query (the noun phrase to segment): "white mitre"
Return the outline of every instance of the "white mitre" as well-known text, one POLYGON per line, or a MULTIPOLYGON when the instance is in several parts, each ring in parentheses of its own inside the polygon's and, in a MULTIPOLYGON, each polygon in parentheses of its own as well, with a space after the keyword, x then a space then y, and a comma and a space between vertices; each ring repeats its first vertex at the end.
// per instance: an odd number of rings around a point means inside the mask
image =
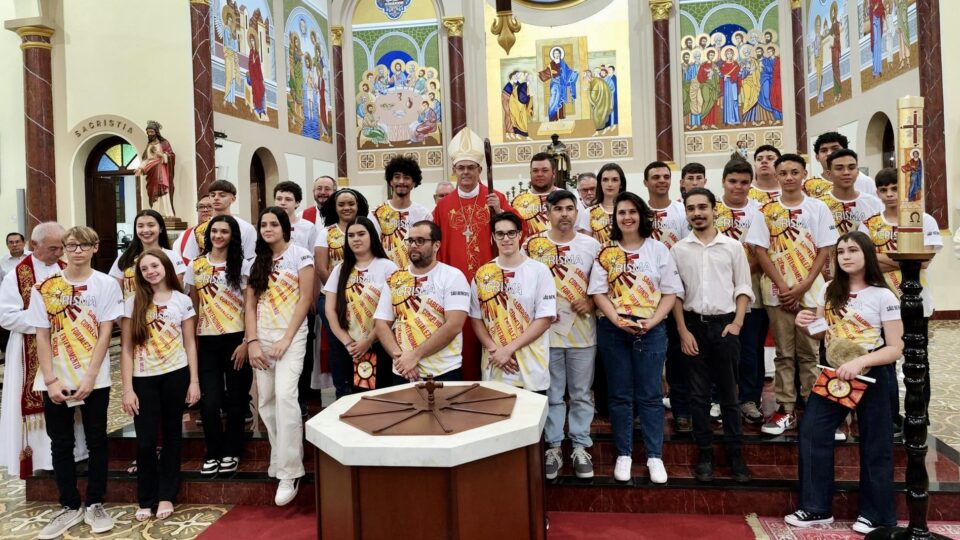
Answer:
POLYGON ((472 161, 481 165, 484 163, 484 141, 475 133, 467 127, 464 127, 451 141, 448 146, 448 150, 453 164, 463 161, 472 161))

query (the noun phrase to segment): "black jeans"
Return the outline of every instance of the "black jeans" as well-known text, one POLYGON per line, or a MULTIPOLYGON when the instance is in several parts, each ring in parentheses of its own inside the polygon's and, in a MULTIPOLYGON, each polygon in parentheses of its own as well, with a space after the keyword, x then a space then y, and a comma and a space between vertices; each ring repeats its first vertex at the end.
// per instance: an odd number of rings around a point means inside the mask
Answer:
MULTIPOLYGON (((330 332, 329 351, 329 360, 332 373, 344 373, 346 377, 345 385, 349 393, 356 393, 365 391, 369 389, 354 386, 354 369, 353 358, 336 335, 330 332)), ((375 371, 376 384, 375 389, 385 388, 393 385, 392 359, 378 342, 372 345, 370 351, 376 354, 377 360, 375 371)), ((338 399, 343 396, 337 395, 338 399)))
POLYGON ((734 313, 709 317, 690 312, 684 312, 684 318, 687 328, 696 339, 699 353, 695 356, 683 356, 690 386, 690 407, 692 415, 694 439, 699 449, 712 447, 713 435, 709 411, 711 404, 711 389, 715 387, 719 397, 725 442, 728 449, 739 449, 742 445, 742 429, 737 385, 740 356, 740 338, 730 333, 722 337, 723 329, 735 319, 734 313))
POLYGON ((349 370, 342 362, 338 363, 334 357, 334 348, 338 345, 342 346, 339 341, 333 333, 329 331, 329 324, 325 312, 325 295, 321 293, 318 303, 318 313, 321 323, 321 327, 320 336, 321 342, 327 344, 328 364, 335 391, 336 400, 351 393, 352 389, 352 363, 349 370))
MULTIPOLYGON (((47 434, 51 440, 51 452, 55 476, 60 496, 59 505, 79 510, 81 504, 81 498, 77 488, 74 452, 75 440, 74 422, 75 408, 68 407, 64 404, 55 404, 49 398, 48 394, 44 391, 44 416, 47 434)), ((86 505, 102 503, 106 490, 108 462, 107 439, 107 416, 110 388, 95 389, 84 401, 84 404, 79 406, 89 455, 88 464, 88 480, 86 492, 86 505)), ((3 434, 4 437, 15 435, 3 434)))
POLYGON ((684 366, 686 359, 681 350, 679 335, 675 319, 672 313, 664 321, 667 334, 667 349, 665 367, 665 376, 669 389, 669 395, 671 408, 674 418, 691 416, 690 387, 687 371, 684 366))
POLYGON ((133 378, 133 388, 138 397, 140 408, 134 420, 137 435, 138 503, 141 508, 153 508, 161 501, 174 502, 179 487, 180 477, 182 437, 182 418, 185 407, 185 399, 190 379, 189 368, 185 367, 162 375, 133 378), (163 447, 159 457, 156 455, 158 426, 162 432, 163 447))
POLYGON ((244 439, 245 416, 248 409, 249 393, 252 384, 253 374, 249 362, 245 362, 239 370, 234 368, 231 358, 234 351, 242 342, 244 332, 239 332, 221 335, 198 336, 198 373, 202 396, 201 405, 201 414, 206 445, 206 459, 221 459, 225 457, 241 457, 244 439), (226 430, 221 417, 221 409, 226 412, 226 430))
MULTIPOLYGON (((305 351, 303 367, 298 383, 298 399, 301 404, 305 404, 310 396, 311 390, 311 383, 314 360, 314 346, 316 335, 316 315, 308 313, 307 318, 307 324, 308 332, 305 347, 305 351)), ((325 296, 321 295, 321 301, 325 296)), ((318 306, 318 310, 323 308, 318 306)))
MULTIPOLYGON (((460 367, 442 374, 434 377, 434 381, 453 382, 463 381, 462 371, 460 367)), ((412 382, 392 372, 391 370, 394 385, 406 384, 407 383, 412 382)))

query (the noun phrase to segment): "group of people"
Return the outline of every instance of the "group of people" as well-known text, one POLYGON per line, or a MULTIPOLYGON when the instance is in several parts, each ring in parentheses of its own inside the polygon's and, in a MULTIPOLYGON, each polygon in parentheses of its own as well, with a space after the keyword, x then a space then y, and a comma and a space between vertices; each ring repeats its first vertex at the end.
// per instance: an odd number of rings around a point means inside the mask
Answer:
MULTIPOLYGON (((201 202, 213 215, 185 233, 173 251, 162 216, 149 209, 136 214, 136 237, 106 276, 90 267, 100 241, 92 228, 43 223, 31 231, 31 251, 0 284, 0 324, 12 331, 10 349, 34 370, 9 376, 7 385, 24 391, 13 407, 4 394, 2 465, 54 469, 62 507, 39 537, 53 539, 83 520, 99 533, 113 526, 103 506, 107 467, 107 405, 111 380, 107 350, 114 323, 121 327, 122 409, 133 416, 137 434, 138 520, 172 515, 180 476, 181 420, 185 407, 199 401, 207 449, 202 476, 236 472, 243 452, 244 419, 253 386, 271 446, 269 476, 279 480, 275 504, 292 502, 303 476, 303 403, 314 370, 330 374, 337 397, 429 377, 442 381, 491 380, 546 394, 550 406, 545 430, 547 479, 557 478, 563 463, 562 440, 570 437, 572 470, 580 478, 592 478, 593 391, 604 385, 617 455, 613 476, 620 482, 633 480, 634 423, 639 424, 650 482, 669 481, 661 456, 664 432, 664 370, 676 431, 691 432, 699 450, 695 478, 709 483, 715 475, 710 404, 718 400, 732 479, 748 483, 752 477, 741 450, 743 423, 762 424, 762 432, 776 436, 796 427, 799 404, 806 404, 799 430, 801 507, 785 520, 796 527, 832 521, 833 449, 836 431, 851 409, 811 391, 834 341, 859 345, 863 352, 834 370, 836 379, 848 382, 869 368, 875 381, 867 386, 856 408, 863 473, 857 531, 893 524, 893 442, 899 407, 894 363, 902 352, 898 266, 884 254, 896 248, 897 174, 883 169, 874 181, 859 176, 857 157, 840 133, 823 133, 814 145, 825 175, 809 179, 804 158, 761 145, 749 161, 736 157, 725 166, 717 195, 706 188, 706 169, 692 162, 681 170, 681 199, 671 199, 671 169, 655 160, 643 170, 647 199, 627 189, 627 177, 614 162, 579 178, 577 193, 554 186, 555 167, 548 153, 532 156, 529 191, 511 201, 482 184, 483 141, 466 127, 449 144, 456 182, 431 211, 411 200, 423 177, 416 161, 398 155, 384 169, 390 198, 372 209, 363 194, 322 176, 313 184, 314 205, 298 213, 303 190, 291 181, 274 188, 274 205, 262 211, 253 225, 229 213, 237 191, 228 181, 215 181, 201 202), (763 344, 769 325, 776 343, 775 413, 765 418, 760 406, 764 377, 763 344), (75 459, 89 457, 85 508, 76 486, 75 459), (309 341, 319 318, 321 355, 309 341), (33 464, 13 457, 23 449, 33 449, 33 464), (828 351, 821 361, 821 335, 828 351)), ((925 237, 934 249, 941 237, 930 217, 925 237)))

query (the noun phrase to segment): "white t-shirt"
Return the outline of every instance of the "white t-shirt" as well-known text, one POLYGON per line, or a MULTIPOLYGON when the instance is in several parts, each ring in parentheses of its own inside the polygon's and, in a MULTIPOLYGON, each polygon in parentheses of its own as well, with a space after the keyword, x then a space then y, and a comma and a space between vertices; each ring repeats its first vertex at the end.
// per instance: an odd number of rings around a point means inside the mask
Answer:
MULTIPOLYGON (((897 225, 888 222, 881 212, 866 219, 860 226, 859 230, 869 235, 879 254, 897 250, 897 225)), ((925 213, 922 219, 924 246, 938 252, 943 246, 943 240, 936 220, 930 215, 925 213)), ((925 317, 931 317, 934 311, 933 296, 926 275, 926 270, 921 268, 920 279, 922 287, 921 296, 923 303, 925 317)), ((902 295, 902 274, 900 270, 895 270, 884 273, 885 280, 898 298, 902 295)))
MULTIPOLYGON (((394 323, 392 327, 398 344, 403 351, 410 351, 421 345, 444 324, 446 311, 462 311, 468 314, 470 305, 470 288, 462 271, 443 263, 438 263, 426 274, 414 274, 408 269, 401 269, 390 275, 387 280, 388 294, 381 294, 374 318, 394 323)), ((462 362, 462 332, 458 332, 455 338, 443 349, 419 361, 418 370, 421 377, 429 375, 438 376, 460 367, 462 362)))
MULTIPOLYGON (((743 244, 748 264, 753 265, 756 258, 752 248, 746 242, 746 236, 754 220, 763 218, 760 212, 760 203, 755 199, 748 197, 746 206, 738 208, 729 207, 722 199, 717 201, 716 210, 715 226, 721 234, 738 241, 743 244)), ((751 273, 752 287, 755 298, 750 308, 762 308, 762 304, 760 288, 760 281, 762 270, 751 273)))
POLYGON ((817 297, 817 306, 825 308, 825 318, 829 327, 824 339, 828 343, 835 338, 847 339, 863 347, 868 351, 881 347, 884 343, 881 335, 882 323, 901 319, 900 302, 890 289, 871 286, 849 295, 847 304, 841 309, 839 313, 825 306, 825 294, 828 287, 824 286, 817 297))
POLYGON ((244 332, 244 299, 243 290, 247 286, 252 260, 244 260, 241 265, 240 278, 240 289, 231 287, 227 282, 226 262, 212 261, 209 253, 193 260, 187 268, 184 279, 185 284, 194 288, 197 292, 199 313, 197 328, 197 334, 203 336, 244 332))
POLYGON ((380 240, 389 258, 399 267, 405 267, 409 264, 409 260, 404 241, 411 226, 419 221, 428 220, 432 221, 432 213, 425 207, 417 203, 413 203, 405 209, 395 209, 388 200, 370 211, 369 219, 375 223, 380 232, 380 240))
POLYGON ((295 223, 291 223, 291 242, 309 251, 313 250, 317 233, 317 228, 315 224, 307 220, 301 218, 295 223))
MULTIPOLYGON (((72 283, 66 280, 61 272, 54 273, 36 285, 31 294, 30 305, 26 314, 26 323, 34 327, 50 329, 53 371, 65 389, 77 389, 93 359, 92 354, 99 338, 110 340, 110 335, 99 336, 99 328, 101 323, 115 320, 122 316, 124 307, 121 290, 116 280, 96 270, 83 283, 72 283)), ((109 352, 106 351, 94 384, 95 389, 110 387, 110 377, 109 352)), ((38 370, 33 391, 46 391, 42 372, 38 370)))
MULTIPOLYGON (((832 214, 824 203, 805 195, 800 204, 794 207, 784 206, 782 199, 763 206, 761 210, 762 219, 755 219, 747 234, 747 244, 765 248, 776 269, 788 286, 793 286, 810 274, 818 249, 828 248, 836 244, 838 237, 832 214)), ((773 281, 764 274, 761 278, 761 292, 764 306, 779 306, 779 291, 773 281)), ((823 276, 818 274, 813 284, 800 301, 802 307, 814 307, 820 290, 823 286, 823 276)))
POLYGON ((673 200, 666 208, 658 209, 651 207, 653 214, 653 233, 651 238, 661 242, 669 249, 682 238, 686 237, 690 230, 686 217, 685 209, 682 203, 673 200))
MULTIPOLYGON (((135 276, 136 268, 136 262, 140 257, 136 258, 134 264, 127 268, 122 270, 118 266, 121 254, 114 262, 109 271, 109 276, 122 280, 122 290, 125 301, 132 297, 136 288, 135 276)), ((170 260, 177 276, 183 275, 186 271, 186 266, 180 256, 172 249, 161 248, 164 253, 170 260)))
MULTIPOLYGON (((471 301, 469 317, 482 320, 493 341, 500 347, 518 339, 536 319, 548 317, 552 320, 556 315, 556 289, 550 270, 543 264, 530 258, 526 258, 519 266, 512 268, 501 267, 497 258, 480 267, 471 284, 471 301)), ((534 391, 546 390, 550 384, 549 362, 550 358, 550 332, 546 331, 532 342, 516 352, 514 357, 520 368, 518 373, 510 374, 490 364, 488 350, 483 350, 481 366, 483 380, 495 380, 534 391)))
POLYGON ((683 292, 683 286, 674 261, 665 245, 648 237, 637 250, 627 250, 618 242, 613 242, 600 251, 593 266, 588 288, 588 294, 606 294, 614 306, 617 313, 624 316, 648 319, 654 315, 663 294, 678 294, 683 292))
MULTIPOLYGON (((134 368, 133 377, 140 377, 161 375, 188 366, 188 359, 183 339, 182 322, 196 316, 192 302, 188 296, 174 290, 169 299, 162 303, 151 302, 146 314, 148 333, 147 341, 142 345, 135 346, 133 356, 134 368)), ((131 298, 125 301, 124 318, 132 319, 135 299, 131 298)))
POLYGON ((555 348, 582 348, 596 345, 596 319, 593 313, 577 314, 571 309, 571 303, 588 297, 587 290, 594 261, 602 246, 592 237, 578 232, 572 241, 566 243, 556 242, 551 239, 548 232, 529 238, 524 245, 524 250, 529 257, 546 265, 551 271, 557 293, 556 301, 558 320, 551 326, 550 337, 550 347, 555 348))
POLYGON ((849 232, 858 230, 860 226, 868 217, 883 212, 884 206, 879 199, 869 194, 859 193, 857 198, 850 201, 838 199, 831 191, 821 196, 820 200, 826 204, 832 215, 838 236, 849 232))
MULTIPOLYGON (((285 253, 273 259, 273 269, 270 275, 267 288, 259 297, 257 307, 257 322, 258 328, 285 330, 291 325, 296 306, 300 299, 302 293, 299 281, 299 272, 304 268, 314 266, 314 258, 307 250, 290 242, 285 253)), ((302 324, 306 323, 305 317, 302 324)), ((306 294, 312 294, 311 290, 306 294)))
MULTIPOLYGON (((381 296, 385 289, 387 278, 398 269, 397 265, 389 259, 376 258, 370 262, 366 268, 361 269, 355 266, 352 270, 345 287, 346 299, 346 316, 349 327, 345 329, 352 339, 357 340, 365 339, 372 334, 374 326, 374 315, 377 309, 381 296)), ((330 294, 337 294, 342 263, 333 269, 324 287, 324 292, 330 294)))
MULTIPOLYGON (((241 239, 243 255, 244 259, 251 259, 256 256, 255 249, 256 249, 257 229, 251 224, 239 216, 233 215, 232 217, 237 221, 241 234, 241 239)), ((209 225, 209 219, 208 221, 198 225, 187 240, 182 251, 182 257, 192 261, 202 252, 202 240, 198 244, 198 236, 203 239, 206 229, 209 225)))
POLYGON ((857 179, 855 180, 854 187, 858 192, 876 197, 878 196, 875 180, 867 175, 866 175, 861 171, 858 175, 857 179))

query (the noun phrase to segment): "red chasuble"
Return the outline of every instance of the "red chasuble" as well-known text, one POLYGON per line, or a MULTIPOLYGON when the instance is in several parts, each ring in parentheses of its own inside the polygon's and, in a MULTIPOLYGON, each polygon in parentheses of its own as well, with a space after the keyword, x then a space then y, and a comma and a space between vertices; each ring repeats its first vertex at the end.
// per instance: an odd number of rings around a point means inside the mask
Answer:
MULTIPOLYGON (((488 193, 487 187, 481 184, 478 196, 472 199, 464 199, 459 196, 459 191, 455 190, 440 201, 433 212, 433 221, 440 227, 442 236, 440 248, 437 257, 438 261, 462 270, 469 284, 479 267, 493 259, 491 239, 489 207, 485 203, 488 193)), ((471 381, 480 380, 480 344, 473 331, 468 317, 463 327, 462 380, 471 381)), ((502 209, 519 215, 508 203, 504 195, 498 191, 494 191, 498 198, 502 209)))

